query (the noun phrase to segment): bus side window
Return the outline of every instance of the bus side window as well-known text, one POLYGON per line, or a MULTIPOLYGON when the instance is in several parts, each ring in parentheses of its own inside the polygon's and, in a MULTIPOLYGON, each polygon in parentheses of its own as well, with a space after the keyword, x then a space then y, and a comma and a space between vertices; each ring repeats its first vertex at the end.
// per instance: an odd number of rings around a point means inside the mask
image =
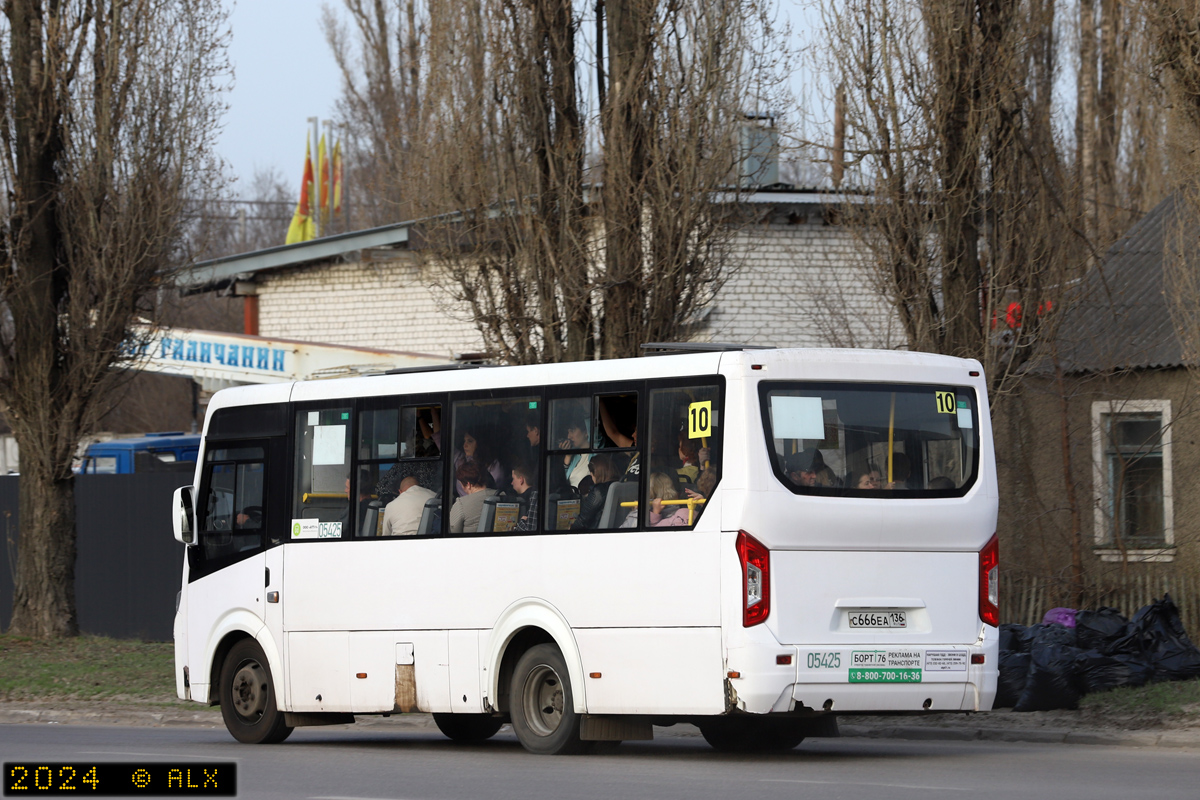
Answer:
POLYGON ((441 409, 439 405, 414 405, 363 410, 361 415, 358 444, 357 535, 361 537, 417 535, 420 531, 420 520, 424 504, 412 500, 419 495, 427 501, 436 497, 441 485, 443 466, 438 456, 439 450, 441 409), (401 486, 408 477, 416 480, 406 490, 415 492, 407 500, 388 509, 401 494, 401 486))
POLYGON ((720 434, 720 393, 718 387, 701 385, 652 390, 650 394, 650 478, 645 485, 643 525, 654 527, 682 527, 694 525, 703 512, 705 503, 715 488, 720 472, 721 441, 720 434))
POLYGON ((315 410, 299 409, 296 418, 296 451, 293 520, 316 520, 319 524, 316 535, 303 534, 301 538, 348 538, 352 533, 354 521, 351 514, 350 431, 351 409, 347 407, 315 410))
POLYGON ((204 478, 205 494, 199 542, 206 560, 256 551, 261 548, 264 523, 265 455, 263 447, 216 447, 209 451, 204 478))

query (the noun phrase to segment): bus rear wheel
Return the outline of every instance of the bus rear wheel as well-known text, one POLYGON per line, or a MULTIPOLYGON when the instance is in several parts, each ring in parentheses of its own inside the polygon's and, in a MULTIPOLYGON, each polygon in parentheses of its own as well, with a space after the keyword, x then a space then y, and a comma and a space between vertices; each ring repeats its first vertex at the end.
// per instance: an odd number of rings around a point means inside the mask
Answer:
POLYGON ((798 746, 805 737, 803 727, 783 720, 762 720, 735 718, 722 718, 698 723, 703 738, 714 748, 722 752, 741 753, 785 752, 798 746))
POLYGON ((227 728, 234 738, 243 743, 264 744, 283 742, 294 730, 285 724, 284 714, 279 710, 272 677, 265 655, 256 640, 246 638, 236 643, 227 654, 220 675, 219 698, 223 719, 227 728))
POLYGON ((588 751, 590 743, 580 740, 580 717, 575 711, 568 670, 560 650, 554 644, 539 644, 526 651, 518 661, 513 672, 510 693, 512 727, 520 743, 530 752, 545 755, 578 754, 588 751))
POLYGON ((494 717, 489 715, 475 714, 433 713, 433 718, 435 723, 440 731, 451 740, 463 742, 475 742, 487 740, 496 734, 504 723, 502 718, 494 717))

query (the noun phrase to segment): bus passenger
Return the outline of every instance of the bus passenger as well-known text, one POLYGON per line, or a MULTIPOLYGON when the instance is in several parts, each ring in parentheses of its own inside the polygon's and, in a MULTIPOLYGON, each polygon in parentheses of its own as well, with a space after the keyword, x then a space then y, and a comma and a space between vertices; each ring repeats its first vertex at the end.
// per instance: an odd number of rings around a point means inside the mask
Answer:
MULTIPOLYGON (((666 473, 656 472, 651 474, 649 484, 649 495, 651 499, 651 509, 649 517, 649 525, 655 527, 682 527, 688 525, 688 510, 686 505, 664 505, 663 501, 679 499, 678 482, 666 473)), ((621 527, 637 527, 637 510, 634 508, 621 527)))
POLYGON ((488 479, 487 474, 479 464, 470 460, 456 470, 456 481, 465 488, 465 494, 456 499, 450 511, 450 533, 461 533, 465 531, 474 531, 478 525, 486 498, 499 494, 496 490, 487 486, 488 479))
POLYGON ((683 466, 676 468, 680 481, 693 483, 699 478, 700 467, 698 463, 699 452, 694 441, 688 438, 685 431, 680 431, 678 435, 678 457, 683 466))
POLYGON ((400 483, 398 496, 386 505, 381 536, 400 536, 415 535, 418 530, 425 503, 436 496, 434 492, 420 485, 416 477, 407 476, 400 483))
POLYGON ((537 503, 538 493, 536 489, 532 488, 531 480, 536 478, 525 465, 519 464, 513 467, 511 484, 514 493, 523 503, 522 514, 516 526, 517 531, 532 531, 537 529, 537 503))
POLYGON ((907 490, 915 487, 910 486, 911 465, 907 456, 903 453, 894 452, 892 455, 891 474, 892 479, 890 483, 886 483, 883 487, 889 490, 907 490))
MULTIPOLYGON (((586 423, 579 419, 573 419, 567 423, 566 436, 559 444, 559 449, 572 450, 582 450, 588 447, 588 433, 586 423)), ((581 481, 588 477, 589 454, 564 455, 564 468, 566 478, 573 488, 578 488, 581 481)))
POLYGON ((611 454, 595 454, 590 460, 588 466, 593 485, 580 502, 579 514, 571 526, 571 530, 592 530, 597 529, 602 515, 609 487, 619 477, 611 454))
MULTIPOLYGON (((493 456, 482 438, 477 436, 470 430, 463 430, 459 438, 459 444, 455 454, 454 466, 455 470, 468 463, 478 463, 485 476, 487 488, 496 488, 504 485, 504 471, 498 459, 493 456)), ((465 488, 459 480, 456 484, 456 491, 459 496, 466 495, 465 488)))
MULTIPOLYGON (((636 404, 632 413, 632 422, 625 420, 630 432, 626 433, 617 422, 609 408, 609 398, 601 398, 599 404, 600 414, 605 434, 618 448, 632 448, 637 446, 636 404)), ((622 480, 636 479, 640 474, 639 453, 634 451, 623 471, 622 480)))
POLYGON ((882 479, 878 470, 871 469, 857 476, 856 476, 851 484, 856 490, 864 491, 871 490, 879 490, 882 486, 882 479))

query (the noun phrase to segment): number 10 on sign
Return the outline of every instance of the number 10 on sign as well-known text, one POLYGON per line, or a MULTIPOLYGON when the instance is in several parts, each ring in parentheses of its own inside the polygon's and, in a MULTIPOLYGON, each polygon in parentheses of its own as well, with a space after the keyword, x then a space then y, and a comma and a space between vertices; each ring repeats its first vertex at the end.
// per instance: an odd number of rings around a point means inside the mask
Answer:
POLYGON ((712 417, 712 401, 690 403, 688 410, 688 424, 689 438, 696 438, 707 437, 711 435, 712 417))

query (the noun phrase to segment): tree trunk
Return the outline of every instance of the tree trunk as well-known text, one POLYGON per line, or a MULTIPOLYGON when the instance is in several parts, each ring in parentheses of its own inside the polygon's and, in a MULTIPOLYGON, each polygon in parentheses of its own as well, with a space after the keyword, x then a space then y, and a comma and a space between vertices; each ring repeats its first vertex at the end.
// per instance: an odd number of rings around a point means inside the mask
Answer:
MULTIPOLYGON (((76 554, 74 488, 73 478, 54 480, 42 474, 24 472, 20 477, 18 553, 10 634, 42 639, 73 636, 79 633, 75 607, 74 575, 76 554)), ((22 443, 22 452, 29 452, 22 443)))
POLYGON ((606 110, 602 121, 605 139, 603 206, 604 233, 606 242, 602 358, 616 358, 637 355, 641 341, 644 298, 641 291, 645 254, 643 244, 643 186, 647 154, 646 98, 647 72, 651 63, 652 20, 646 12, 651 0, 613 0, 606 5, 609 37, 609 82, 606 110))

